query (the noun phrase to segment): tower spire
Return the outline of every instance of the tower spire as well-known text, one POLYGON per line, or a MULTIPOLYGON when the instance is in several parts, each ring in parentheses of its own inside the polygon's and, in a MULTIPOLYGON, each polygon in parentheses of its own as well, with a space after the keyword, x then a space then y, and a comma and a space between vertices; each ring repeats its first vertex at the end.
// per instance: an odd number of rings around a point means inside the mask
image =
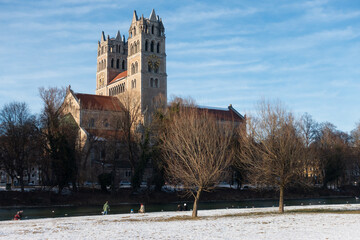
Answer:
POLYGON ((101 42, 106 41, 106 40, 105 36, 104 31, 102 31, 101 42))
POLYGON ((132 22, 136 22, 138 20, 138 16, 137 15, 136 10, 134 10, 132 22))
POLYGON ((121 35, 119 29, 116 35, 116 40, 121 41, 121 35))
POLYGON ((156 14, 154 9, 153 8, 149 18, 151 21, 156 21, 156 14))

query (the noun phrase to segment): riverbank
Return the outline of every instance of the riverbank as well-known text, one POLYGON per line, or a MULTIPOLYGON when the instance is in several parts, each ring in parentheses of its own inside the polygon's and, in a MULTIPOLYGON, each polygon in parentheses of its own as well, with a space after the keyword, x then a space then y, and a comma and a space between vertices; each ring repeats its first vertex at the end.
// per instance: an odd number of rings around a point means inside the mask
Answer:
MULTIPOLYGON (((105 201, 109 201, 113 205, 117 205, 126 203, 133 204, 143 203, 148 204, 174 203, 179 202, 193 202, 193 197, 186 197, 180 192, 171 192, 155 191, 149 192, 145 191, 141 193, 134 194, 131 189, 122 189, 114 194, 109 193, 105 193, 99 190, 85 189, 80 189, 79 192, 62 195, 49 191, 35 191, 22 193, 18 191, 0 191, 0 205, 3 207, 54 206, 87 206, 102 205, 105 201)), ((201 202, 237 201, 253 199, 253 200, 262 199, 278 199, 278 192, 267 190, 257 191, 253 189, 240 190, 227 188, 220 188, 211 193, 205 192, 201 195, 201 202)), ((359 189, 354 187, 349 187, 340 191, 336 191, 328 189, 290 189, 285 192, 285 199, 327 198, 330 197, 354 197, 360 195, 359 189)))
POLYGON ((102 216, 94 216, 74 217, 0 222, 0 239, 280 239, 357 239, 360 233, 358 223, 360 208, 360 204, 344 204, 346 205, 286 207, 285 214, 277 214, 277 208, 204 210, 199 211, 199 219, 190 219, 191 212, 163 212, 140 214, 121 214, 102 216))

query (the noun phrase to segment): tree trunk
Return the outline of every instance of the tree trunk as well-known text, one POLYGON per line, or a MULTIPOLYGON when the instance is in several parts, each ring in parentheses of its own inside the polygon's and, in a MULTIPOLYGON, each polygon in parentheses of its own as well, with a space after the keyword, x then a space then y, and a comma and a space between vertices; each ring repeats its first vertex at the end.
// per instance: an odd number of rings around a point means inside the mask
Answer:
POLYGON ((279 211, 280 213, 284 213, 284 186, 280 186, 280 190, 279 205, 279 211))
POLYGON ((199 188, 196 195, 194 202, 192 216, 193 218, 197 217, 198 204, 199 198, 200 200, 200 195, 202 191, 202 190, 203 189, 199 188))
POLYGON ((20 177, 19 182, 20 180, 21 192, 24 192, 24 181, 23 174, 21 174, 20 177))

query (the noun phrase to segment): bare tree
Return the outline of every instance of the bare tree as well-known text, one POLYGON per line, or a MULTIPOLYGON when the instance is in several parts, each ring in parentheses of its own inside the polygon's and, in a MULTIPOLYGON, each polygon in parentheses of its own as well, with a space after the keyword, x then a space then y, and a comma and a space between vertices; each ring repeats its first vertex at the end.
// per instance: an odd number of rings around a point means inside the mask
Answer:
MULTIPOLYGON (((24 191, 24 173, 33 166, 34 166, 39 149, 37 144, 39 137, 39 133, 36 119, 34 115, 31 115, 27 105, 24 103, 13 102, 4 106, 0 113, 0 161, 4 167, 6 172, 12 179, 16 178, 19 181, 22 191, 24 191)), ((29 171, 28 174, 32 174, 29 171)))
POLYGON ((125 116, 121 120, 121 126, 119 121, 119 127, 122 133, 123 155, 127 157, 130 163, 132 170, 133 175, 138 161, 139 146, 141 139, 141 130, 143 116, 141 110, 141 101, 139 93, 135 91, 127 91, 124 93, 119 95, 118 97, 124 108, 125 116))
POLYGON ((69 181, 72 181, 73 188, 76 192, 76 182, 78 167, 76 157, 76 148, 78 133, 78 127, 74 119, 69 115, 62 117, 61 106, 64 102, 64 98, 66 93, 65 89, 53 88, 44 89, 43 87, 39 89, 40 96, 44 103, 44 108, 41 115, 41 120, 43 129, 43 133, 45 141, 44 147, 46 151, 44 162, 48 160, 50 161, 50 173, 47 173, 49 178, 48 180, 59 187, 59 195, 64 187, 67 186, 69 181))
POLYGON ((301 117, 298 123, 299 132, 304 144, 304 151, 305 177, 309 177, 312 178, 314 183, 316 183, 319 181, 320 173, 320 168, 319 170, 320 163, 318 153, 314 144, 320 135, 320 125, 314 120, 310 114, 306 113, 301 116, 301 117))
POLYGON ((270 186, 275 187, 280 191, 279 202, 279 212, 284 213, 284 191, 290 184, 299 182, 303 179, 304 169, 304 146, 295 126, 295 121, 293 115, 289 112, 279 103, 273 103, 261 101, 257 109, 257 115, 252 117, 248 117, 247 127, 248 135, 240 134, 240 147, 238 154, 239 164, 245 164, 249 171, 249 176, 250 181, 259 186, 270 186))
POLYGON ((320 167, 322 175, 323 185, 324 189, 330 183, 336 183, 336 185, 339 185, 340 181, 345 179, 346 168, 350 159, 349 136, 345 133, 337 130, 333 124, 327 122, 322 124, 320 135, 316 143, 316 148, 320 161, 320 167))
POLYGON ((161 137, 163 145, 162 146, 164 155, 163 156, 166 168, 166 173, 171 182, 177 184, 182 184, 186 193, 194 196, 194 203, 192 216, 197 218, 198 202, 203 191, 210 191, 214 189, 216 184, 228 173, 228 169, 233 160, 233 152, 231 148, 231 142, 234 131, 232 124, 223 124, 218 122, 205 111, 199 112, 197 108, 189 106, 179 106, 178 114, 174 114, 169 122, 166 126, 166 131, 161 137))
POLYGON ((358 182, 359 181, 360 171, 360 121, 358 124, 357 122, 355 129, 354 129, 351 131, 352 149, 354 159, 353 164, 353 171, 355 176, 357 176, 357 177, 356 181, 358 182))

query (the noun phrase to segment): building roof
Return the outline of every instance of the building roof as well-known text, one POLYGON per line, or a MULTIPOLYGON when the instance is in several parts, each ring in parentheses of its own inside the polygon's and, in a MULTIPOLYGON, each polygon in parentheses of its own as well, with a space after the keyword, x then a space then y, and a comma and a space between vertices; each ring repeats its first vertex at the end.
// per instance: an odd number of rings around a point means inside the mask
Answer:
POLYGON ((217 119, 221 121, 231 121, 240 122, 244 121, 245 118, 232 107, 230 104, 228 108, 218 108, 201 106, 197 106, 197 109, 200 111, 207 111, 207 113, 213 116, 217 119))
POLYGON ((109 111, 123 111, 123 107, 118 98, 110 96, 106 96, 98 95, 87 94, 75 93, 74 95, 78 98, 80 105, 82 109, 100 110, 109 111))
POLYGON ((127 70, 120 73, 114 78, 110 81, 108 85, 112 84, 113 83, 118 80, 127 76, 127 71, 127 70))

